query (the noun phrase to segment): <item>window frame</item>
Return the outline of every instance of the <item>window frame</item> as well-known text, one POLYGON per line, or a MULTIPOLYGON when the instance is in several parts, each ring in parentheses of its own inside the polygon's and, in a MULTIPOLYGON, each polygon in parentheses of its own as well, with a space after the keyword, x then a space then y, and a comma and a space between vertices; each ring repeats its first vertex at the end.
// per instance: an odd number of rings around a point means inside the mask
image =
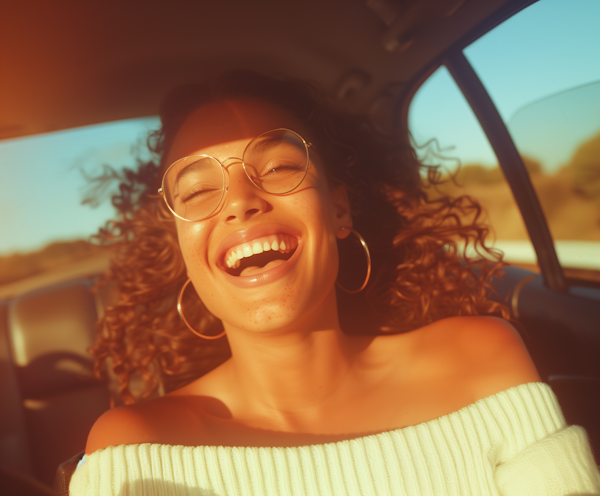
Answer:
POLYGON ((395 112, 396 126, 402 129, 408 129, 408 117, 410 104, 419 88, 441 66, 446 67, 474 113, 495 154, 517 204, 537 257, 543 282, 551 290, 563 293, 567 292, 570 285, 598 285, 586 280, 567 280, 557 255, 555 245, 543 211, 527 170, 512 138, 505 124, 487 90, 464 54, 464 50, 475 41, 511 17, 537 1, 528 0, 512 3, 491 17, 484 23, 452 45, 435 59, 420 73, 407 84, 395 112))

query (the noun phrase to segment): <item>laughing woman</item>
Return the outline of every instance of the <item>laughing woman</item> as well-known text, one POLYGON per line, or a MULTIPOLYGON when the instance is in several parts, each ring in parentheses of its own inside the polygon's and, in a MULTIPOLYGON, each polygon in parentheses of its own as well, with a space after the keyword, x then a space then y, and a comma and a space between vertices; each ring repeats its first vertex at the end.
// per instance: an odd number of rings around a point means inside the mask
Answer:
MULTIPOLYGON (((172 93, 161 106, 161 129, 150 142, 158 160, 124 173, 119 195, 112 200, 123 215, 100 233, 100 238, 119 247, 107 279, 115 281, 121 297, 101 320, 95 349, 98 374, 117 376, 124 405, 110 410, 97 421, 88 438, 85 457, 71 478, 70 494, 330 495, 349 494, 563 495, 600 492, 600 480, 583 428, 566 425, 553 393, 541 380, 517 332, 504 320, 506 308, 490 299, 491 282, 502 264, 460 258, 458 247, 467 244, 494 255, 485 245, 486 230, 478 223, 479 207, 467 198, 429 200, 423 190, 423 168, 416 160, 406 137, 384 138, 368 127, 365 121, 333 111, 310 85, 296 81, 281 81, 249 73, 233 73, 210 85, 186 86, 172 93)), ((429 181, 436 182, 435 170, 429 170, 429 181)))

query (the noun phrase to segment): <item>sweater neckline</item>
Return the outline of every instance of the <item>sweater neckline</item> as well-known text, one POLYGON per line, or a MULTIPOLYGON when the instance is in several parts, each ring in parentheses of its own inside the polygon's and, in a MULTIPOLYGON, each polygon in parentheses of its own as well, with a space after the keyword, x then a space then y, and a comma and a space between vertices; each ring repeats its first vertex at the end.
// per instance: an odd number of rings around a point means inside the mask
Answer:
POLYGON ((327 442, 285 447, 279 446, 266 446, 262 447, 248 446, 197 445, 178 445, 159 443, 143 443, 125 444, 112 446, 96 451, 90 455, 107 450, 113 449, 120 446, 131 449, 142 446, 176 448, 188 449, 209 448, 231 450, 244 450, 248 449, 271 450, 304 449, 317 446, 323 447, 332 446, 337 446, 350 443, 361 442, 372 439, 401 433, 420 428, 428 428, 450 418, 488 403, 497 398, 515 393, 531 389, 544 390, 551 394, 554 402, 559 405, 550 386, 543 382, 539 381, 537 382, 530 382, 521 384, 479 399, 457 410, 433 419, 419 423, 373 434, 367 434, 338 441, 327 442))

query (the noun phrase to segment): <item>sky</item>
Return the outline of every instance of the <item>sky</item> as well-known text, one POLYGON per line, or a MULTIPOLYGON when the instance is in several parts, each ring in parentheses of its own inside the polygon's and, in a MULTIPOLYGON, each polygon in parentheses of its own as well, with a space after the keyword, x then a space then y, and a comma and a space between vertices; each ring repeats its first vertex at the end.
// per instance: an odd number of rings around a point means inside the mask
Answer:
POLYGON ((0 235, 0 256, 20 251, 30 251, 38 249, 51 242, 86 238, 95 233, 101 225, 114 216, 114 211, 108 200, 95 208, 81 204, 88 184, 84 174, 95 176, 101 172, 103 163, 116 167, 135 165, 133 150, 147 135, 150 130, 158 127, 158 118, 145 118, 84 127, 29 137, 0 141, 0 210, 1 214, 0 235))
MULTIPOLYGON (((574 102, 576 127, 572 144, 585 135, 600 131, 600 84, 588 89, 599 104, 577 108, 577 94, 551 99, 550 103, 531 104, 554 94, 600 80, 600 0, 541 0, 487 34, 465 50, 465 54, 486 86, 517 142, 524 152, 542 161, 551 170, 561 166, 572 152, 567 145, 559 150, 549 148, 547 138, 541 142, 528 123, 538 112, 561 108, 564 97, 574 102)), ((99 226, 115 214, 108 201, 95 208, 80 204, 87 184, 82 170, 92 175, 100 171, 103 163, 117 167, 134 164, 133 147, 159 124, 155 117, 92 126, 0 142, 0 256, 36 250, 51 242, 85 238, 96 232, 99 226)), ((411 130, 418 145, 436 137, 442 148, 459 157, 463 163, 480 163, 491 166, 497 162, 475 118, 446 70, 441 68, 418 91, 409 113, 411 130)))

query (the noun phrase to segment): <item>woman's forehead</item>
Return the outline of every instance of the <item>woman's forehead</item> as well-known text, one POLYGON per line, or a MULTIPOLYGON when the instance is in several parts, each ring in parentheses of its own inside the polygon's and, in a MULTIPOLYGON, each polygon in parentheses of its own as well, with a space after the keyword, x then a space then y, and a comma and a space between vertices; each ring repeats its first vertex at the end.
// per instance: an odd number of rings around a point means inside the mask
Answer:
POLYGON ((294 130, 302 135, 305 127, 286 111, 270 104, 258 101, 244 100, 234 100, 207 104, 193 112, 184 123, 177 133, 171 146, 167 158, 167 163, 171 163, 182 157, 200 153, 212 155, 220 159, 239 155, 250 140, 261 133, 278 128, 286 128, 294 130))

